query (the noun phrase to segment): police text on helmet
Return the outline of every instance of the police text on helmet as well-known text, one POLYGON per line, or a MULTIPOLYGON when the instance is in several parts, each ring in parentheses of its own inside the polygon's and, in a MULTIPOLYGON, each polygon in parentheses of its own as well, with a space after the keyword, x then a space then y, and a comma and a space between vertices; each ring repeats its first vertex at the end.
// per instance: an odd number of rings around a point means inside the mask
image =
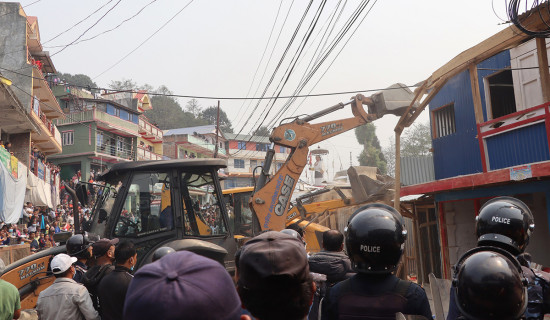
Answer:
POLYGON ((372 253, 380 253, 381 251, 380 246, 373 246, 365 245, 361 245, 360 248, 361 251, 372 253))
POLYGON ((506 224, 510 224, 510 218, 499 217, 497 216, 493 216, 491 220, 494 222, 496 222, 506 224))

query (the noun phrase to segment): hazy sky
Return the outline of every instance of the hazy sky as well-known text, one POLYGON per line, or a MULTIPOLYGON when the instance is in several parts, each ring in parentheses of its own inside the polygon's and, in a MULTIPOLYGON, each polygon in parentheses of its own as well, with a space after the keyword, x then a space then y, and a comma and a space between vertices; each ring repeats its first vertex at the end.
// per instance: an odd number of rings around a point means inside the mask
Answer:
MULTIPOLYGON (((71 42, 76 42, 51 58, 59 72, 88 74, 99 86, 106 87, 111 80, 131 79, 140 84, 147 83, 155 87, 165 85, 176 94, 195 96, 230 97, 260 96, 280 59, 308 4, 305 0, 262 1, 198 0, 193 1, 143 0, 105 0, 101 1, 49 0, 30 0, 21 2, 27 15, 37 16, 44 50, 53 54, 71 42), (78 43, 77 37, 83 40, 115 27, 144 8, 142 12, 113 31, 101 35, 92 40, 78 43), (149 38, 143 45, 111 69, 107 70, 149 38), (260 64, 272 27, 274 31, 263 60, 260 64), (70 28, 102 6, 104 7, 80 24, 70 28), (50 42, 46 42, 63 31, 67 31, 50 42), (153 35, 166 22, 165 27, 153 35), (256 80, 252 82, 257 69, 256 80)), ((463 0, 459 1, 430 0, 408 1, 404 0, 390 1, 370 2, 350 30, 314 75, 301 94, 369 90, 387 87, 396 82, 412 85, 427 78, 431 73, 458 54, 504 28, 500 17, 504 18, 504 1, 463 0), (370 8, 370 12, 336 59, 336 55, 370 8)), ((328 20, 338 4, 347 3, 329 40, 334 37, 361 2, 357 0, 340 1, 328 0, 307 44, 281 95, 291 95, 296 88, 324 34, 328 20)), ((348 166, 351 151, 354 165, 361 148, 351 131, 320 144, 332 152, 327 161, 329 170, 348 166)), ((269 103, 263 101, 253 113, 255 101, 222 100, 221 105, 237 130, 242 128, 246 120, 250 119, 242 133, 247 133, 269 103)), ((341 102, 347 102, 353 94, 345 94, 295 100, 283 117, 314 112, 341 102)), ((297 48, 322 1, 315 0, 297 35, 296 39, 266 95, 272 97, 297 48)), ((397 117, 387 116, 375 122, 378 136, 384 147, 392 137, 397 117)), ((349 107, 318 121, 333 120, 351 116, 349 107)), ((267 117, 268 123, 288 99, 279 99, 267 117)), ((205 107, 217 104, 216 100, 199 99, 200 106, 205 107)), ((426 112, 419 121, 428 121, 426 112)), ((181 98, 180 103, 184 106, 188 99, 181 98)))

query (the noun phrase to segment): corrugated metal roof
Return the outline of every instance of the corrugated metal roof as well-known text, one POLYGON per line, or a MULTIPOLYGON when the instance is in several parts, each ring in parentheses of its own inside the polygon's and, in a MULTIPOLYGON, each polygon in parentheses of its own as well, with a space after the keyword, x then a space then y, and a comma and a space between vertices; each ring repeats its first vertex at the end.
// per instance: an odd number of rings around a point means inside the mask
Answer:
POLYGON ((269 138, 268 136, 255 136, 240 134, 224 133, 225 137, 229 140, 246 141, 256 142, 263 143, 270 143, 269 138))
POLYGON ((216 130, 216 126, 214 125, 203 125, 205 126, 200 126, 184 128, 173 129, 165 130, 164 132, 164 136, 177 135, 184 135, 186 134, 191 135, 195 133, 199 134, 203 134, 214 133, 215 135, 216 130))
POLYGON ((412 185, 424 183, 436 180, 435 179, 434 168, 433 155, 426 155, 428 156, 408 157, 401 157, 401 167, 400 165, 401 173, 401 183, 404 185, 412 185))

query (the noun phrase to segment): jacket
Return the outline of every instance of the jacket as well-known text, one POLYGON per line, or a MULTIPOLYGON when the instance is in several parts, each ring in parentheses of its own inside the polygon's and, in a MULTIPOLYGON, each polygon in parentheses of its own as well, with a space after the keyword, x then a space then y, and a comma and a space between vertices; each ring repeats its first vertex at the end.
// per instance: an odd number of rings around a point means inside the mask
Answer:
POLYGON ((127 291, 133 276, 128 268, 117 265, 113 271, 102 278, 97 287, 97 292, 101 308, 100 313, 103 320, 118 319, 122 319, 123 315, 124 303, 127 291))
POLYGON ((61 319, 82 320, 80 319, 93 320, 100 319, 98 312, 94 308, 87 289, 82 285, 78 284, 74 280, 66 278, 57 278, 52 285, 40 293, 38 298, 36 310, 41 320, 52 320, 61 319))
POLYGON ((327 283, 329 286, 353 276, 355 273, 352 269, 349 257, 342 251, 337 252, 327 251, 322 251, 309 258, 309 263, 310 271, 313 272, 323 274, 327 276, 327 283))

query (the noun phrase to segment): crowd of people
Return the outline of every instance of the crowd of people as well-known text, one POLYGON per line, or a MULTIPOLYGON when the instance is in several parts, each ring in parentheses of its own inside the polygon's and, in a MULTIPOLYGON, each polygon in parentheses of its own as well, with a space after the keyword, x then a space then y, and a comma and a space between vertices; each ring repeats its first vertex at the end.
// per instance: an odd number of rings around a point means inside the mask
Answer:
MULTIPOLYGON (((407 235, 401 215, 391 207, 381 204, 369 204, 356 211, 349 220, 345 234, 333 229, 322 233, 322 252, 311 256, 307 254, 303 230, 294 225, 280 232, 267 231, 248 240, 235 254, 235 274, 233 280, 221 262, 189 251, 176 251, 169 247, 160 247, 152 255, 151 262, 144 265, 134 274, 133 270, 138 260, 138 250, 130 240, 103 239, 93 242, 81 233, 73 236, 67 241, 67 254, 57 254, 49 266, 56 279, 52 285, 40 293, 36 309, 40 319, 179 319, 189 317, 204 319, 254 319, 265 320, 286 319, 293 320, 316 319, 393 319, 400 313, 427 319, 433 318, 427 296, 423 288, 416 283, 398 278, 395 274, 402 256, 407 235)), ((534 227, 533 215, 525 204, 515 198, 501 197, 488 201, 480 210, 476 225, 478 247, 466 253, 455 267, 448 319, 540 319, 550 311, 549 274, 529 268, 529 255, 525 251, 534 227)), ((12 303, 9 316, 18 318, 17 290, 0 281, 0 291, 5 304, 12 303)))

